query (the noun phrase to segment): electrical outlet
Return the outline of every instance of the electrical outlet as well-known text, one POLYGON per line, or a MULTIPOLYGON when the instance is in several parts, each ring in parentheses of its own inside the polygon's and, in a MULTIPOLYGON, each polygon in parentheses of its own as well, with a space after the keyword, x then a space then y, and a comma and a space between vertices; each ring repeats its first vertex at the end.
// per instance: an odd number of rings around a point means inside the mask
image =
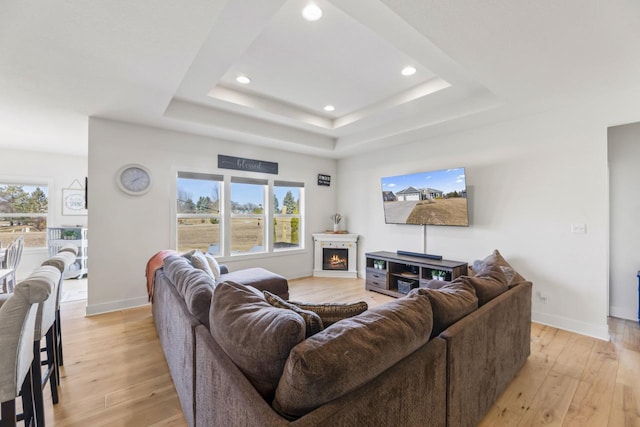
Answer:
POLYGON ((541 303, 546 304, 548 303, 549 297, 547 293, 538 291, 537 293, 538 299, 539 299, 541 303))

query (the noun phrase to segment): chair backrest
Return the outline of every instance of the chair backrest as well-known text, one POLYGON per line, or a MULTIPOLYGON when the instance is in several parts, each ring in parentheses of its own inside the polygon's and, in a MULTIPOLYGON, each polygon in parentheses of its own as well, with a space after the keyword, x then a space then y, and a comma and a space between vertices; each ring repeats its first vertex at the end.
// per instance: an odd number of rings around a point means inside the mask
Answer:
POLYGON ((59 308, 62 290, 62 286, 64 277, 64 273, 69 267, 72 264, 76 261, 76 255, 70 251, 65 251, 61 250, 55 255, 50 257, 42 263, 42 266, 48 265, 56 268, 60 271, 61 275, 60 277, 56 295, 56 308, 59 308))
POLYGON ((37 312, 34 340, 38 341, 44 337, 46 333, 53 324, 56 318, 57 289, 60 281, 61 272, 56 267, 50 266, 41 266, 34 270, 29 277, 36 278, 40 280, 45 280, 51 284, 51 294, 44 301, 39 304, 37 312))
POLYGON ((30 367, 33 357, 33 346, 38 304, 46 300, 51 294, 52 280, 30 276, 15 287, 13 294, 0 308, 0 401, 4 402, 15 398, 18 394, 23 381, 30 367))
POLYGON ((23 248, 24 244, 24 236, 20 236, 10 244, 7 249, 5 255, 5 262, 6 268, 16 270, 20 262, 23 248))

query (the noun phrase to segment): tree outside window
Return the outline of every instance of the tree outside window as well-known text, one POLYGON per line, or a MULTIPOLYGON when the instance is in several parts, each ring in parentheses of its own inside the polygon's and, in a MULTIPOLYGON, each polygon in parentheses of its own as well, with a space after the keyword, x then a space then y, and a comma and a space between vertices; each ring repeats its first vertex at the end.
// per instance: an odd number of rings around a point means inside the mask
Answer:
POLYGON ((48 190, 47 185, 0 184, 0 241, 4 247, 20 236, 24 236, 25 247, 45 247, 48 211, 48 190))
POLYGON ((291 182, 275 181, 274 186, 274 250, 297 249, 301 248, 302 223, 301 206, 301 202, 304 191, 304 184, 291 182))
POLYGON ((184 252, 196 249, 216 255, 221 255, 221 197, 222 177, 218 175, 179 172, 177 182, 177 251, 184 252))

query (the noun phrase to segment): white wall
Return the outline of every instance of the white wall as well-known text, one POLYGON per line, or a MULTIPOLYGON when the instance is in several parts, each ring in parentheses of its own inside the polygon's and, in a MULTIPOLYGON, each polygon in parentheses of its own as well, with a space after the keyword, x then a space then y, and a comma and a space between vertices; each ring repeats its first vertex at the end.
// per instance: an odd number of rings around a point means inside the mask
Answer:
POLYGON ((93 314, 130 307, 146 303, 145 266, 148 259, 159 250, 175 248, 174 223, 175 188, 176 174, 178 170, 296 181, 305 183, 307 221, 304 237, 307 250, 292 254, 260 255, 222 260, 233 270, 248 267, 263 267, 289 278, 311 275, 313 268, 311 234, 331 227, 329 217, 336 209, 336 161, 332 160, 257 147, 244 144, 100 119, 92 118, 89 122, 89 151, 90 249, 89 264, 90 276, 87 314, 93 314), (140 163, 152 171, 153 186, 148 193, 141 197, 128 196, 117 189, 115 178, 117 170, 127 163, 140 163), (279 175, 249 173, 217 168, 217 154, 279 162, 279 175), (317 187, 318 173, 333 175, 331 187, 317 187))
POLYGON ((337 163, 340 183, 349 183, 338 188, 338 210, 346 215, 350 231, 361 234, 360 275, 364 275, 364 252, 384 250, 422 251, 422 227, 406 225, 386 225, 384 221, 380 182, 380 177, 465 166, 469 200, 470 228, 427 226, 427 252, 441 255, 448 259, 470 262, 485 257, 496 247, 522 275, 533 282, 533 317, 534 321, 601 338, 607 339, 608 287, 607 127, 599 113, 575 110, 555 112, 510 121, 341 160, 337 163), (570 233, 572 223, 586 223, 587 234, 570 233), (545 305, 538 293, 549 295, 545 305))
POLYGON ((640 181, 640 123, 609 128, 609 136, 608 140, 610 177, 610 267, 610 312, 612 316, 634 320, 638 320, 638 280, 636 275, 640 267, 640 196, 637 185, 640 181))
MULTIPOLYGON (((87 172, 87 157, 27 151, 2 149, 0 153, 0 157, 2 166, 0 170, 0 182, 13 182, 33 183, 42 182, 49 185, 49 221, 48 226, 56 227, 62 225, 87 225, 87 216, 68 216, 62 215, 62 188, 68 188, 76 179, 83 185, 87 172)), ((46 248, 34 249, 28 248, 24 250, 17 274, 18 281, 26 277, 47 258, 48 252, 46 248)))

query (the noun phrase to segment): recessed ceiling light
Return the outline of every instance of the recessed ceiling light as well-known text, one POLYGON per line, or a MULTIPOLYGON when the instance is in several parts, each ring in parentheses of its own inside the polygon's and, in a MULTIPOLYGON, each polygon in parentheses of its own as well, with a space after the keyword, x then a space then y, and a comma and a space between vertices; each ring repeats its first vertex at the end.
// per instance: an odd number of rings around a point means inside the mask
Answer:
POLYGON ((335 107, 332 105, 326 105, 324 108, 325 111, 330 112, 335 111, 335 107))
POLYGON ((244 75, 240 75, 236 77, 236 81, 241 84, 249 84, 251 81, 252 80, 248 77, 244 75))
POLYGON ((302 9, 302 15, 306 21, 316 21, 320 19, 322 17, 323 13, 321 9, 315 4, 311 3, 302 9))
POLYGON ((416 69, 416 68, 412 66, 408 66, 404 68, 403 68, 401 72, 402 75, 405 76, 410 76, 415 74, 417 70, 416 69))

